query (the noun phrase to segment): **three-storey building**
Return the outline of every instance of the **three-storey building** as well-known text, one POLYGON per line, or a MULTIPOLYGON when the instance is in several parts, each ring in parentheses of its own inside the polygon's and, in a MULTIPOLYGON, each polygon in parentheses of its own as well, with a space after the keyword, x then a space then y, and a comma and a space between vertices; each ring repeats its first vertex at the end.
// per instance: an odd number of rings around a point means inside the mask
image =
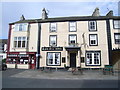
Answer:
MULTIPOLYGON (((14 67, 20 68, 35 68, 35 65, 37 68, 42 67, 49 67, 58 68, 71 67, 92 68, 102 68, 105 66, 103 65, 108 65, 113 63, 113 57, 116 57, 116 50, 118 54, 120 49, 119 43, 120 45, 120 34, 119 27, 120 21, 119 16, 113 16, 113 12, 111 11, 105 16, 100 16, 98 7, 96 8, 92 15, 93 16, 64 17, 54 18, 48 18, 45 8, 42 11, 42 19, 37 19, 27 20, 22 16, 20 21, 14 22, 15 23, 10 23, 9 36, 8 48, 7 57, 7 63, 8 67, 16 68, 14 67), (113 56, 113 51, 115 51, 114 55, 113 56)), ((119 55, 116 59, 116 61, 120 60, 120 59, 119 55)))

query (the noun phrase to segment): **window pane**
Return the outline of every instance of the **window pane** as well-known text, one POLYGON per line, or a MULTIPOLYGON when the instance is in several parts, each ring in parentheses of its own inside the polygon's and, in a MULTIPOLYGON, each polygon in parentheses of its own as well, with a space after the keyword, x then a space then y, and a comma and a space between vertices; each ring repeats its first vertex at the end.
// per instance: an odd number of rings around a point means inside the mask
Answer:
POLYGON ((28 27, 28 24, 26 23, 24 24, 23 25, 23 31, 27 31, 28 27))
POLYGON ((71 35, 70 38, 70 43, 76 43, 76 35, 71 35))
POLYGON ((60 53, 48 53, 47 58, 48 62, 47 60, 48 64, 49 65, 60 65, 60 53))
POLYGON ((50 45, 53 46, 55 45, 56 47, 56 36, 50 36, 50 45))
POLYGON ((89 21, 89 30, 94 30, 95 32, 96 28, 96 21, 89 21))
POLYGON ((120 28, 120 20, 114 20, 114 28, 120 28))
POLYGON ((51 23, 50 26, 50 30, 51 32, 55 32, 56 30, 56 23, 51 23))
POLYGON ((22 31, 23 29, 23 25, 21 23, 19 26, 19 31, 22 31))
POLYGON ((14 41, 17 41, 17 37, 14 37, 14 41))
POLYGON ((115 34, 115 44, 120 44, 120 34, 118 33, 119 34, 115 34))
POLYGON ((21 41, 18 41, 18 47, 21 47, 21 41))
POLYGON ((21 37, 18 37, 18 41, 21 41, 21 37))
POLYGON ((22 41, 26 41, 26 37, 24 37, 23 36, 22 41))
POLYGON ((120 39, 120 35, 115 35, 115 39, 120 39))
POLYGON ((22 41, 22 47, 25 47, 25 41, 22 41))
POLYGON ((76 22, 70 22, 70 31, 76 31, 76 22))
POLYGON ((17 41, 14 41, 14 47, 17 47, 17 41))
POLYGON ((97 35, 90 35, 90 45, 97 45, 97 35))
POLYGON ((100 53, 98 52, 87 52, 86 55, 87 65, 100 65, 100 53))
POLYGON ((19 25, 17 24, 15 24, 15 31, 19 31, 19 25))

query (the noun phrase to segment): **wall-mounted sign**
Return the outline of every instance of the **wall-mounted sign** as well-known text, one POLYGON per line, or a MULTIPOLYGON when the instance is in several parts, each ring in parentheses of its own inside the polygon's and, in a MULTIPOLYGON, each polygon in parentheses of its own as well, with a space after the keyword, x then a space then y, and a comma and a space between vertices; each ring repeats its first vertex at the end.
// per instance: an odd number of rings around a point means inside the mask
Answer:
POLYGON ((20 54, 19 53, 18 57, 28 57, 30 55, 20 54))
POLYGON ((42 51, 63 51, 63 47, 42 47, 42 51))
POLYGON ((22 54, 16 55, 18 54, 9 54, 8 57, 28 57, 29 55, 22 54))

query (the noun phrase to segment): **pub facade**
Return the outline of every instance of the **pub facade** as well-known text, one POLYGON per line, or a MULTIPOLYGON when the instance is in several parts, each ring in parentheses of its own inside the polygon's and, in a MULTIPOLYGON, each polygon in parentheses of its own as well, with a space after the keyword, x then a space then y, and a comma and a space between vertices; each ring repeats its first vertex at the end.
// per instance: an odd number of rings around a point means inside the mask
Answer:
MULTIPOLYGON (((43 67, 62 68, 66 67, 73 68, 71 67, 92 68, 104 68, 104 65, 108 65, 112 64, 112 58, 113 50, 118 53, 119 53, 120 48, 119 44, 120 44, 119 22, 120 24, 119 16, 113 16, 113 12, 111 11, 106 14, 106 16, 100 16, 99 10, 100 9, 96 8, 93 13, 92 16, 86 16, 70 17, 48 18, 48 15, 44 7, 42 11, 42 18, 40 19, 35 19, 27 20, 22 16, 20 21, 15 22, 8 25, 10 26, 9 33, 9 37, 7 57, 7 64, 9 68, 18 68, 33 69, 43 67)), ((119 56, 116 60, 120 60, 119 56)))

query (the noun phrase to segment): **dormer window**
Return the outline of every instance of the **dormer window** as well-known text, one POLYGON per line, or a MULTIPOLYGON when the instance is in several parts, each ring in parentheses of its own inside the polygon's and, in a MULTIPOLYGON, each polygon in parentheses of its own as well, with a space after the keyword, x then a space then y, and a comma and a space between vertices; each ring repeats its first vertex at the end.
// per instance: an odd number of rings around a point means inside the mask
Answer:
POLYGON ((56 32, 57 30, 56 23, 50 23, 50 32, 56 32))
POLYGON ((15 31, 27 31, 28 29, 28 23, 21 23, 19 24, 15 24, 15 31))

